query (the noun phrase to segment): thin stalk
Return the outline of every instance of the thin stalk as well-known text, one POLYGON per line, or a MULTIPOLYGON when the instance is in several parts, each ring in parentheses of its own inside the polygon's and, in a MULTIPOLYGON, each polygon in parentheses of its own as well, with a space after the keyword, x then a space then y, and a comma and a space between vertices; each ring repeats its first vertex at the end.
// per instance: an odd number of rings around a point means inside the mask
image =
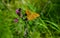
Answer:
POLYGON ((24 29, 25 30, 24 34, 24 38, 27 38, 28 32, 28 26, 27 22, 29 21, 25 21, 26 25, 24 29))

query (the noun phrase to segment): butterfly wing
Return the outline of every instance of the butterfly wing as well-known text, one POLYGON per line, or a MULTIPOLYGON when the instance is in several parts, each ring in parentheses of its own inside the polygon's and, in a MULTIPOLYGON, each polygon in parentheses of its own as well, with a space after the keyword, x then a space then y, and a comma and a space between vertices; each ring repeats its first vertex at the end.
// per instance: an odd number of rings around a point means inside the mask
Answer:
POLYGON ((30 11, 28 10, 26 10, 26 12, 27 16, 31 15, 30 11))
POLYGON ((35 13, 32 14, 28 16, 27 17, 28 20, 32 20, 40 16, 39 14, 35 13))
POLYGON ((33 13, 32 11, 32 14, 30 10, 26 10, 27 18, 28 20, 32 20, 40 16, 38 13, 33 13))

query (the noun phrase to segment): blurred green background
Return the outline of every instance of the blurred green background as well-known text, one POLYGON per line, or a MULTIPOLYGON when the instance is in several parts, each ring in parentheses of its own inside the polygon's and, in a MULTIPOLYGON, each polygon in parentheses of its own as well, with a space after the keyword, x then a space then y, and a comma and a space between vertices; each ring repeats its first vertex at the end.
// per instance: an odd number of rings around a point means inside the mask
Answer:
MULTIPOLYGON (((56 38, 60 38, 60 0, 0 0, 0 38, 56 38), (33 12, 39 13, 40 15, 41 16, 31 21, 27 21, 29 22, 27 23, 26 24, 24 20, 20 18, 18 21, 18 23, 13 22, 14 18, 19 18, 17 14, 16 13, 16 9, 21 8, 22 10, 23 15, 25 14, 25 10, 28 9, 32 11, 33 12), (28 33, 26 36, 27 37, 24 37, 25 30, 25 26, 26 26, 28 30, 27 29, 28 33)), ((26 16, 24 16, 24 17, 25 17, 26 16)))

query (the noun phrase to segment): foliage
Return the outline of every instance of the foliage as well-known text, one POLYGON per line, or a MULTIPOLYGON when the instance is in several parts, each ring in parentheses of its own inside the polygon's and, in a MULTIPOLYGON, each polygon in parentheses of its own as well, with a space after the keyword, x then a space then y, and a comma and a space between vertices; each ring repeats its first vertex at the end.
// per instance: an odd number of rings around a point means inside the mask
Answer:
POLYGON ((0 38, 24 38, 25 29, 27 26, 27 30, 28 34, 27 33, 26 38, 60 38, 60 12, 59 14, 60 10, 60 0, 0 0, 0 38), (21 18, 20 19, 19 17, 16 13, 16 9, 17 9, 20 8, 22 9, 23 18, 27 17, 25 15, 26 8, 27 9, 28 9, 33 12, 39 13, 40 17, 37 18, 33 20, 27 22, 21 18), (17 23, 16 24, 13 20, 15 19, 13 18, 19 18, 19 19, 17 23))

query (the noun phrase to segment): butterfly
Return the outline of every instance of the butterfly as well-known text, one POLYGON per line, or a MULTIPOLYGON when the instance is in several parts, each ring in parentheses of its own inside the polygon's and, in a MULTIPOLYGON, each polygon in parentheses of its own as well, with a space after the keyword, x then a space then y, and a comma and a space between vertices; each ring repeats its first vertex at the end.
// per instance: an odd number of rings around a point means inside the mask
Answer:
POLYGON ((26 10, 27 18, 28 20, 32 20, 35 19, 40 16, 38 13, 31 12, 30 10, 26 10))

